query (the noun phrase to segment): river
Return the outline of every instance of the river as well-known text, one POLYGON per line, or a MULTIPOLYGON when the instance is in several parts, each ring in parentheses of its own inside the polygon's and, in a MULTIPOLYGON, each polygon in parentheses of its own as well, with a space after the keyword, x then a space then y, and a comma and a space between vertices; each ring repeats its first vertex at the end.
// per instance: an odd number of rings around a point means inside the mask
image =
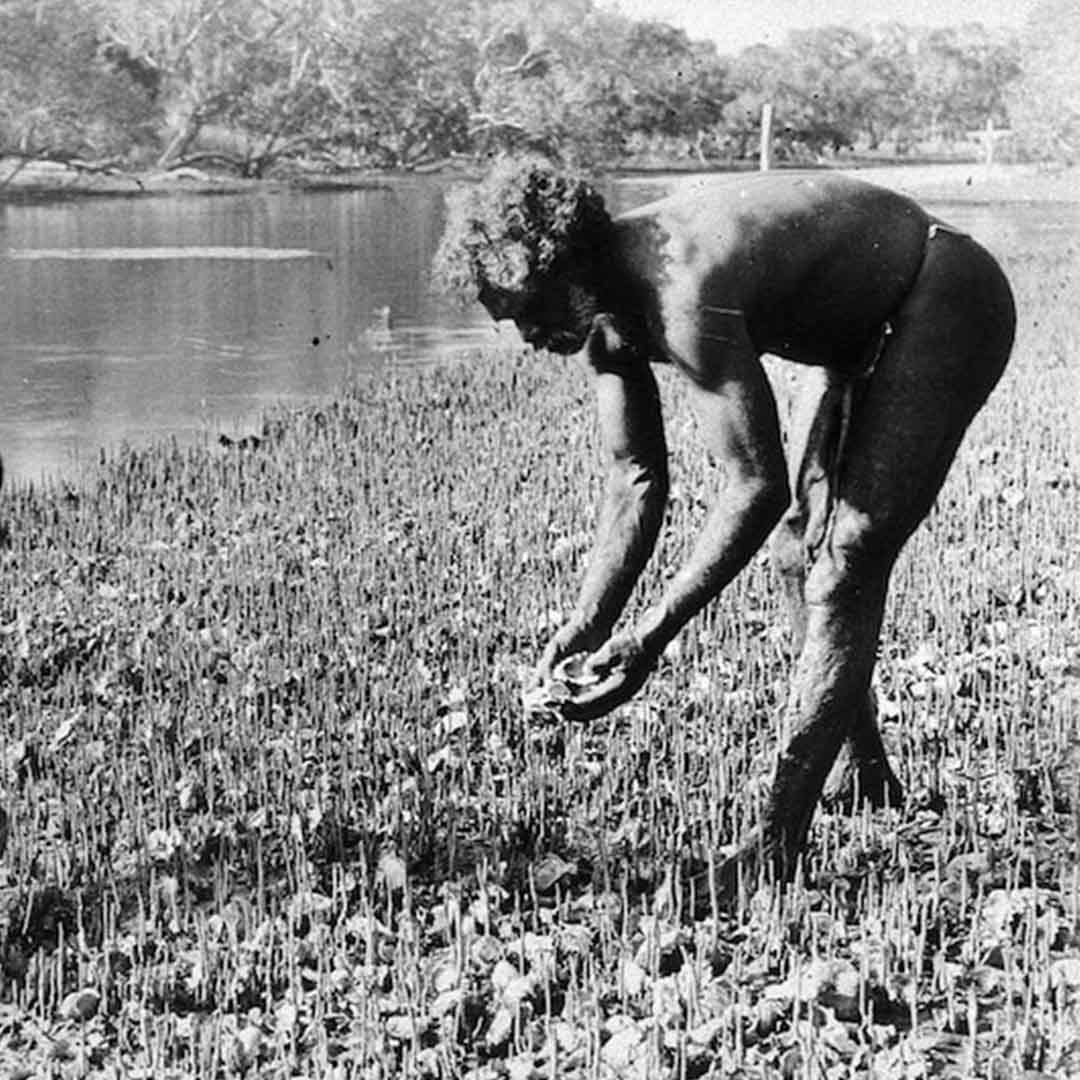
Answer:
MULTIPOLYGON (((100 447, 170 435, 185 440, 220 431, 235 435, 256 426, 267 407, 330 395, 347 380, 394 366, 424 364, 500 340, 514 340, 510 329, 496 330, 480 309, 462 312, 432 294, 427 270, 442 227, 442 180, 416 177, 349 191, 276 191, 229 195, 102 199, 0 205, 0 446, 8 476, 19 482, 77 476, 81 465, 95 461, 100 447)), ((1051 204, 956 204, 930 207, 1000 251, 1064 230, 1080 238, 1080 207, 1051 204)), ((625 207, 660 194, 670 182, 660 179, 619 183, 614 202, 625 207)))

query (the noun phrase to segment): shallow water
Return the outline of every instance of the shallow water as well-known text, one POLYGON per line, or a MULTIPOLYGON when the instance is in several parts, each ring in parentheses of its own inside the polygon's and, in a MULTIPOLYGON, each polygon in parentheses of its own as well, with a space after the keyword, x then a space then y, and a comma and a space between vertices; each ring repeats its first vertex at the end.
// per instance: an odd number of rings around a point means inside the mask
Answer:
MULTIPOLYGON (((427 272, 442 224, 443 181, 425 177, 357 191, 253 193, 238 195, 95 200, 0 206, 0 448, 8 475, 23 481, 77 474, 79 463, 94 460, 99 447, 169 435, 188 440, 208 431, 242 432, 256 426, 266 407, 329 395, 350 377, 396 366, 422 364, 500 340, 515 341, 511 329, 496 330, 479 309, 460 313, 431 294, 427 272)), ((999 251, 1080 236, 1080 205, 933 205, 933 210, 999 251)), ((627 207, 664 193, 667 179, 622 181, 614 192, 616 205, 627 207)))
POLYGON ((268 405, 311 399, 332 392, 352 375, 391 363, 411 364, 492 341, 493 329, 478 311, 463 314, 441 305, 428 288, 427 267, 441 227, 441 185, 436 181, 405 181, 389 187, 356 191, 77 201, 0 207, 0 448, 8 474, 25 481, 58 474, 74 475, 80 461, 93 460, 101 446, 171 434, 186 440, 210 429, 234 433, 254 427, 268 405))

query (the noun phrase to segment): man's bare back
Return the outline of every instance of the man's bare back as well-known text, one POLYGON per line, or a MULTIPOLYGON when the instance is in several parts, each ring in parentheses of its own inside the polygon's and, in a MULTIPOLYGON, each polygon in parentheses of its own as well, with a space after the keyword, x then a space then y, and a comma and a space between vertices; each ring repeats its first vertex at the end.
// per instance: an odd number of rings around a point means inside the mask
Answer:
POLYGON ((664 269, 658 288, 661 318, 670 337, 687 333, 686 321, 698 324, 700 334, 712 331, 725 338, 739 332, 756 353, 769 353, 804 363, 850 372, 858 363, 863 349, 907 293, 921 264, 931 219, 916 203, 898 194, 842 176, 825 174, 755 174, 685 186, 678 194, 621 216, 616 222, 617 235, 631 263, 659 243, 664 269))

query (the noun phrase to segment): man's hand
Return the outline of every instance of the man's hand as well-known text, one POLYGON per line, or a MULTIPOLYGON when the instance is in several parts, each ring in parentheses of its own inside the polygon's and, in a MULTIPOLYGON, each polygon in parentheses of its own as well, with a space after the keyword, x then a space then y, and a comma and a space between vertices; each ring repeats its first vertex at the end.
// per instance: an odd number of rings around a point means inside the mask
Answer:
POLYGON ((536 667, 532 681, 532 686, 540 686, 557 677, 556 672, 559 666, 569 658, 578 654, 591 652, 602 637, 579 623, 571 621, 563 625, 555 634, 546 647, 536 667))
POLYGON ((631 699, 644 684, 656 665, 658 656, 645 648, 637 635, 632 632, 624 632, 614 636, 583 661, 574 694, 562 704, 563 715, 574 721, 588 721, 604 715, 631 699))
MULTIPOLYGON (((600 717, 629 700, 643 685, 657 662, 656 654, 646 649, 638 636, 629 631, 612 637, 594 653, 573 652, 546 668, 543 659, 537 673, 544 680, 525 695, 526 711, 535 716, 555 716, 573 721, 584 722, 600 717)), ((545 654, 545 661, 556 644, 554 640, 545 654)))

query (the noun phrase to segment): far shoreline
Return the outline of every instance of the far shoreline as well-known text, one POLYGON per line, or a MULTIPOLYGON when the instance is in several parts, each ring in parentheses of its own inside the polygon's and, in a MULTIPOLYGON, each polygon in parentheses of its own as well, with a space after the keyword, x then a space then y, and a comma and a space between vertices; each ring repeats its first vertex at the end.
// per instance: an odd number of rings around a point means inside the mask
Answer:
MULTIPOLYGON (((231 195, 259 192, 343 191, 388 188, 401 183, 432 178, 450 180, 467 178, 479 170, 471 163, 452 163, 442 168, 411 172, 368 171, 300 174, 263 179, 247 179, 189 169, 135 172, 90 170, 49 162, 31 162, 6 179, 16 168, 11 159, 0 159, 0 206, 85 199, 231 195)), ((1080 167, 1004 163, 991 165, 977 162, 918 163, 880 163, 856 159, 814 166, 777 166, 777 171, 842 171, 922 199, 970 202, 1080 202, 1080 167)), ((753 172, 752 166, 687 167, 679 162, 671 165, 621 166, 610 174, 619 179, 753 172)))

